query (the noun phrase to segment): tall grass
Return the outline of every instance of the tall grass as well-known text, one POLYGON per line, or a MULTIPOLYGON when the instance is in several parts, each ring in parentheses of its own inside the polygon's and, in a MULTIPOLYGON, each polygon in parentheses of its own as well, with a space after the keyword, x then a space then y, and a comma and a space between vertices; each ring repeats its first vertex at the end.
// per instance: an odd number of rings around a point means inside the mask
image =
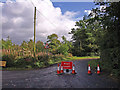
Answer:
POLYGON ((34 58, 33 53, 34 52, 19 50, 7 50, 3 49, 2 52, 3 52, 2 56, 2 60, 5 61, 7 61, 6 67, 11 68, 11 67, 14 68, 37 68, 49 66, 51 64, 53 64, 57 62, 62 60, 64 56, 65 55, 60 54, 52 55, 52 54, 48 52, 49 53, 45 52, 36 52, 36 56, 34 58))

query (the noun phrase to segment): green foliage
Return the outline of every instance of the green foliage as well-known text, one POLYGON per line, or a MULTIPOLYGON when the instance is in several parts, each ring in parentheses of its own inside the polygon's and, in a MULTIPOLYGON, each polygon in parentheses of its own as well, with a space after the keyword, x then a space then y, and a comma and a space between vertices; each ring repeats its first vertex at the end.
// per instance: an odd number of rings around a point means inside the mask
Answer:
POLYGON ((34 58, 29 56, 30 57, 25 57, 17 59, 16 58, 15 65, 16 67, 27 68, 32 68, 33 65, 34 67, 34 58))
POLYGON ((42 55, 44 56, 40 56, 36 57, 38 58, 38 61, 43 62, 44 62, 44 65, 48 65, 49 56, 47 55, 42 55))
POLYGON ((30 51, 33 51, 34 44, 33 40, 29 39, 31 40, 28 42, 28 47, 30 51))
POLYGON ((2 48, 5 49, 11 49, 12 47, 12 43, 9 37, 10 36, 8 36, 6 41, 2 39, 2 48))
POLYGON ((48 55, 42 55, 44 56, 39 56, 38 55, 37 60, 34 64, 36 66, 33 66, 37 68, 49 66, 51 64, 58 63, 56 62, 62 61, 62 60, 64 56, 62 55, 50 55, 52 56, 48 55))
POLYGON ((67 44, 63 44, 59 47, 58 48, 58 53, 61 54, 65 55, 66 57, 68 54, 68 52, 69 48, 67 44))
POLYGON ((35 67, 34 65, 35 68, 39 68, 44 66, 44 62, 40 62, 38 61, 34 63, 35 67))
POLYGON ((53 54, 54 54, 54 55, 58 53, 57 50, 57 49, 60 45, 61 44, 59 40, 58 41, 58 36, 55 34, 51 34, 53 35, 50 35, 47 37, 48 41, 46 42, 49 42, 49 47, 50 47, 49 51, 53 54))
POLYGON ((62 40, 63 40, 62 44, 66 45, 66 48, 69 50, 65 50, 68 52, 66 53, 72 53, 72 47, 73 49, 72 42, 68 41, 65 36, 62 36, 62 40))
POLYGON ((45 51, 44 47, 43 42, 39 41, 37 41, 36 45, 36 49, 37 51, 35 52, 41 52, 45 51))
MULTIPOLYGON (((79 27, 75 29, 74 27, 70 33, 71 34, 73 34, 72 39, 73 39, 73 43, 72 54, 76 56, 91 56, 98 55, 98 43, 97 45, 96 40, 97 42, 95 32, 96 32, 96 28, 93 29, 89 23, 88 21, 89 21, 89 19, 87 20, 81 20, 75 23, 77 24, 75 26, 79 27)), ((94 27, 96 25, 95 23, 94 27)))
POLYGON ((2 60, 7 62, 6 65, 8 67, 14 67, 15 65, 15 56, 11 54, 10 55, 6 55, 2 56, 2 60))
POLYGON ((102 64, 100 59, 96 59, 98 60, 92 60, 87 63, 90 64, 91 68, 91 69, 96 71, 97 69, 97 67, 98 63, 102 72, 103 69, 102 64))
POLYGON ((50 40, 47 41, 50 42, 56 39, 58 39, 58 35, 54 34, 50 35, 46 38, 50 40))
POLYGON ((62 54, 66 56, 67 56, 70 51, 71 53, 72 43, 68 41, 67 40, 65 36, 62 36, 62 38, 63 42, 61 44, 57 49, 58 54, 62 54))
POLYGON ((119 37, 120 32, 119 27, 120 29, 120 14, 119 16, 120 10, 119 11, 120 6, 120 2, 116 2, 106 3, 100 2, 102 3, 96 3, 97 5, 104 6, 102 5, 106 6, 106 8, 102 8, 100 11, 100 8, 93 9, 91 14, 88 16, 92 16, 95 15, 94 19, 91 19, 91 23, 95 22, 96 21, 100 22, 102 27, 102 29, 98 32, 102 33, 99 35, 101 35, 98 39, 99 48, 100 50, 100 54, 102 62, 103 68, 107 71, 108 71, 112 74, 116 76, 118 76, 119 73, 120 75, 120 67, 119 63, 120 55, 119 56, 120 50, 120 44, 119 40, 120 36, 119 37))
POLYGON ((70 48, 71 43, 69 43, 69 40, 68 42, 64 36, 63 38, 64 42, 61 43, 58 39, 58 36, 55 34, 51 34, 53 35, 48 36, 50 49, 50 52, 47 52, 47 55, 46 52, 49 49, 45 49, 43 43, 44 42, 38 41, 37 40, 36 47, 36 57, 33 57, 33 45, 34 45, 32 40, 28 41, 29 42, 23 41, 22 44, 20 46, 12 43, 10 39, 9 39, 6 41, 2 39, 3 44, 2 45, 4 46, 3 51, 3 56, 2 54, 3 60, 7 61, 7 67, 10 68, 37 68, 49 66, 49 64, 53 64, 57 62, 62 60, 64 56, 68 54, 69 46, 70 48), (8 44, 8 40, 10 44, 8 45, 11 47, 5 46, 8 44), (51 52, 53 53, 50 53, 51 52), (63 54, 65 55, 62 55, 63 54))

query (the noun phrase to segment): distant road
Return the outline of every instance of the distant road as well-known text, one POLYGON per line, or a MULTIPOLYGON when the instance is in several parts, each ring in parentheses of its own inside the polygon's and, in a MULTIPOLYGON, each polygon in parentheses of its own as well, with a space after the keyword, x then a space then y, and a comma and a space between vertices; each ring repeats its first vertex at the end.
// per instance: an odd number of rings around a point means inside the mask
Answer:
POLYGON ((75 75, 56 75, 57 65, 54 65, 50 67, 37 70, 21 71, 3 71, 3 75, 2 82, 3 88, 117 88, 118 86, 118 85, 117 81, 115 81, 103 75, 97 75, 94 71, 92 75, 88 75, 87 72, 87 62, 90 60, 80 60, 78 61, 73 61, 74 65, 75 63, 75 68, 77 72, 77 74, 75 75))

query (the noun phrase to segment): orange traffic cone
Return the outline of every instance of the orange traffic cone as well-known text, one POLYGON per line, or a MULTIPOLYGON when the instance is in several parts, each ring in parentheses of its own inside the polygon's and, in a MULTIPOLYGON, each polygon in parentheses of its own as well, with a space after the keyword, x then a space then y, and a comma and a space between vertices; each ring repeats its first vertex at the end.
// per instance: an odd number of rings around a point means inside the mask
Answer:
POLYGON ((72 74, 75 74, 75 70, 74 63, 72 69, 72 74))
POLYGON ((63 73, 63 66, 61 66, 61 73, 63 73))
POLYGON ((97 74, 100 74, 100 68, 98 63, 97 70, 97 74))
POLYGON ((58 65, 57 74, 60 74, 59 63, 58 65))
POLYGON ((90 63, 88 66, 88 74, 91 74, 90 63))

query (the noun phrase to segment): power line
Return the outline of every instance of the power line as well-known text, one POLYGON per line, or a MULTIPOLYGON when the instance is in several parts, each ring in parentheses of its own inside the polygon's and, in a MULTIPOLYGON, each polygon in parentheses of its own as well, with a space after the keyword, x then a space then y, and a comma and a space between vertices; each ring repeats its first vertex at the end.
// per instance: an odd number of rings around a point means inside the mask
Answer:
MULTIPOLYGON (((50 6, 50 4, 48 4, 48 2, 46 2, 45 0, 44 1, 48 5, 50 6)), ((70 29, 67 26, 65 26, 67 29, 70 29)), ((37 0, 38 2, 39 3, 40 0, 37 0)), ((43 1, 41 0, 41 1, 43 1)))
MULTIPOLYGON (((37 9, 36 9, 41 15, 49 21, 49 23, 50 23, 56 27, 58 27, 53 23, 44 15, 37 9)), ((30 0, 33 6, 36 7, 31 0, 30 0)))
MULTIPOLYGON (((57 25, 55 24, 51 21, 44 15, 37 9, 36 9, 41 15, 49 21, 49 23, 51 23, 53 25, 57 28, 57 25)), ((36 7, 32 1, 33 0, 30 0, 33 6, 36 7)), ((66 26, 64 26, 68 29, 70 29, 66 26)), ((46 3, 48 4, 49 3, 45 2, 46 3)))

